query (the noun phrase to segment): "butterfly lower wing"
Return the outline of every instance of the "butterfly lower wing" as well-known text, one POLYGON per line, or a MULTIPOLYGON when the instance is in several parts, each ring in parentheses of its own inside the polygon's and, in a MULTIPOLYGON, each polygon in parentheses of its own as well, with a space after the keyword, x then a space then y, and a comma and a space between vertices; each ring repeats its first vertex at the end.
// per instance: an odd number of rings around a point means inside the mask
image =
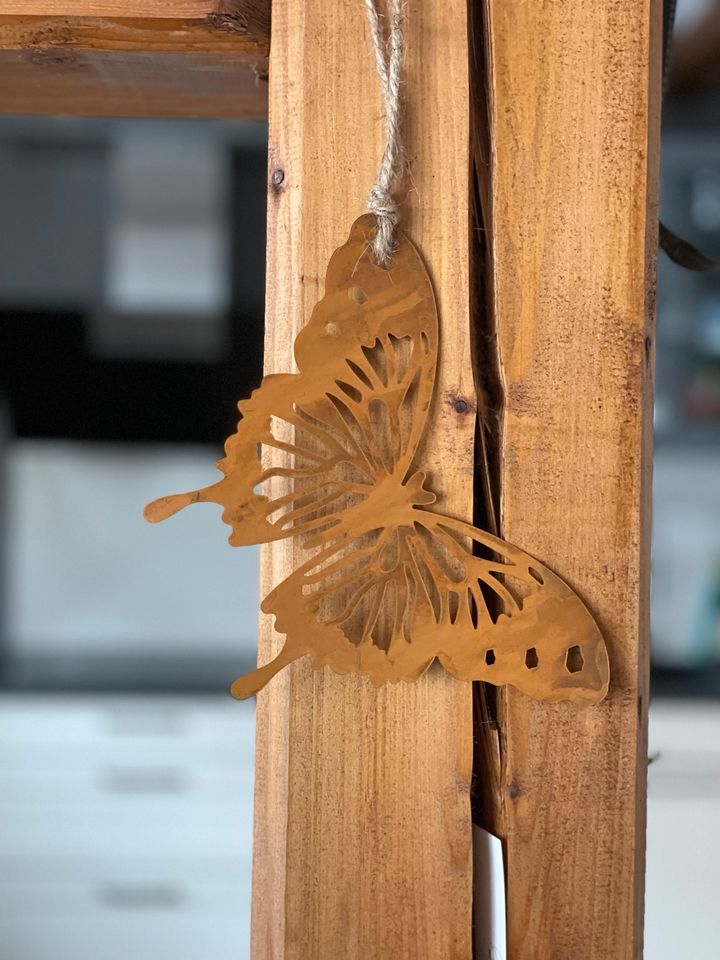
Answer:
POLYGON ((523 551, 468 524, 412 507, 398 525, 374 529, 358 539, 343 537, 331 543, 284 581, 266 599, 262 608, 275 616, 276 631, 286 634, 286 644, 279 658, 270 666, 237 682, 232 691, 240 697, 254 691, 285 663, 309 654, 316 668, 328 664, 335 672, 365 674, 376 684, 416 679, 436 657, 456 678, 512 685, 533 697, 554 701, 567 699, 597 702, 607 694, 609 672, 606 648, 596 623, 582 601, 562 579, 523 551))
POLYGON ((161 498, 146 507, 146 517, 155 523, 193 502, 211 501, 223 505, 223 519, 232 527, 231 544, 245 545, 298 536, 313 544, 340 533, 343 519, 354 507, 360 507, 381 480, 393 475, 400 482, 407 474, 423 432, 432 395, 437 361, 437 312, 430 280, 419 255, 408 239, 401 236, 389 271, 375 265, 369 245, 376 225, 373 217, 365 216, 354 223, 348 242, 334 253, 328 267, 324 296, 294 343, 299 373, 268 375, 249 399, 238 404, 242 416, 235 434, 228 439, 225 458, 217 464, 224 478, 201 491, 161 498))
POLYGON ((402 550, 402 539, 409 528, 400 527, 394 530, 375 529, 356 539, 344 536, 329 544, 294 572, 266 597, 262 605, 263 612, 274 615, 276 632, 286 635, 285 645, 277 658, 265 667, 240 678, 230 687, 233 695, 241 698, 256 692, 280 669, 289 662, 309 654, 316 668, 329 665, 335 673, 362 673, 378 686, 386 681, 411 680, 420 676, 436 656, 432 607, 417 596, 418 584, 405 562, 394 563, 392 554, 402 550))
POLYGON ((439 592, 437 627, 441 641, 437 646, 437 656, 449 672, 460 680, 481 680, 498 685, 511 684, 533 698, 550 701, 571 700, 598 702, 606 696, 609 683, 609 660, 603 637, 589 610, 572 588, 548 567, 520 549, 469 524, 425 510, 417 510, 416 530, 425 556, 435 558, 432 573, 439 592))

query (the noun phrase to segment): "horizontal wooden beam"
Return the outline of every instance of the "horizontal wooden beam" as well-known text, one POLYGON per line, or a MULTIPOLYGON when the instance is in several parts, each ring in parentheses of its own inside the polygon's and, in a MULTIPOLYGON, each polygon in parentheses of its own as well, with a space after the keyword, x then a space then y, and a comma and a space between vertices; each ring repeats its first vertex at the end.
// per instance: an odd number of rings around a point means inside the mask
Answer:
POLYGON ((13 15, 100 17, 191 19, 203 18, 212 14, 252 15, 259 10, 268 10, 269 3, 259 0, 186 0, 93 0, 4 0, 2 7, 4 14, 13 15))
POLYGON ((270 21, 269 0, 169 0, 165 2, 122 3, 118 0, 47 0, 41 3, 17 2, 3 3, 0 19, 0 113, 92 116, 265 118, 267 111, 267 65, 270 21))

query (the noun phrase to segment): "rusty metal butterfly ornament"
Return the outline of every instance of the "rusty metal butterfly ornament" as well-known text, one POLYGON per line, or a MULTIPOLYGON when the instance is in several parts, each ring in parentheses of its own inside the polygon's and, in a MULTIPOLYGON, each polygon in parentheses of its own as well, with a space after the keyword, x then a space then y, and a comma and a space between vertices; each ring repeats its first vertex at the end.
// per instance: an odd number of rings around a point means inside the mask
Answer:
POLYGON ((262 611, 274 616, 275 630, 287 637, 277 658, 234 682, 230 692, 242 699, 258 691, 284 666, 307 654, 315 667, 365 675, 375 684, 416 680, 436 658, 456 679, 511 684, 535 698, 597 702, 608 692, 607 650, 593 616, 572 589, 542 563, 507 542, 433 509, 436 497, 417 461, 436 380, 438 357, 438 315, 430 278, 414 245, 399 233, 389 269, 378 266, 371 245, 377 227, 375 217, 366 214, 353 224, 348 241, 333 254, 328 267, 324 295, 294 343, 298 373, 268 375, 249 399, 239 404, 241 419, 218 466, 224 478, 202 490, 155 500, 144 511, 150 522, 161 521, 192 502, 212 502, 223 506, 223 519, 232 529, 229 543, 240 546, 297 537, 308 558, 263 600, 262 611))
POLYGON ((284 666, 307 654, 315 667, 365 675, 375 684, 416 680, 436 658, 455 678, 511 685, 538 699, 592 701, 602 700, 608 689, 608 656, 599 628, 578 596, 556 574, 515 546, 433 509, 436 498, 418 465, 437 374, 439 325, 433 289, 422 259, 408 238, 395 232, 398 211, 391 190, 400 170, 400 79, 403 51, 403 0, 387 0, 387 17, 380 16, 375 0, 364 0, 385 107, 385 148, 366 214, 353 224, 348 241, 333 254, 328 267, 324 295, 294 343, 298 373, 268 375, 249 399, 239 404, 241 419, 218 466, 224 478, 201 490, 154 500, 144 513, 151 522, 161 521, 192 502, 213 502, 223 506, 223 519, 231 528, 230 544, 240 546, 297 538, 308 558, 264 599, 261 610, 273 616, 276 631, 287 638, 277 658, 233 682, 231 693, 241 699, 256 693, 284 666))

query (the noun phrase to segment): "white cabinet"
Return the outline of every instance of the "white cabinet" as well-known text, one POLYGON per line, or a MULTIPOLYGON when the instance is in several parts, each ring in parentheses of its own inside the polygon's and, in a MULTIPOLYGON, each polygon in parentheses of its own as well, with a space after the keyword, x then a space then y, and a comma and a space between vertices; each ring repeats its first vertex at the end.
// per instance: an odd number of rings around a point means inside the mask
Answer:
POLYGON ((226 698, 5 696, 0 701, 0 953, 2 960, 166 960, 244 960, 249 955, 249 928, 253 778, 254 709, 226 698))
POLYGON ((720 943, 720 912, 717 907, 720 888, 720 705, 677 701, 653 702, 650 712, 650 752, 653 759, 649 769, 645 956, 650 960, 676 960, 687 957, 696 960, 716 960, 720 943))

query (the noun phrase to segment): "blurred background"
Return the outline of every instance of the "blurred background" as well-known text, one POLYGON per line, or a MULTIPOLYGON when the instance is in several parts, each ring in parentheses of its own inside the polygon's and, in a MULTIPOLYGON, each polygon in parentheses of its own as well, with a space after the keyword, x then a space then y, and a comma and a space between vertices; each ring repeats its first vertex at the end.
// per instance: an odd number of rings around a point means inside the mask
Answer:
MULTIPOLYGON (((671 960, 681 957, 709 960, 717 956, 720 933, 717 899, 720 888, 720 515, 720 269, 694 273, 677 265, 661 252, 658 259, 657 350, 653 516, 651 640, 652 652, 645 957, 649 960, 671 960)), ((720 261, 720 0, 665 0, 666 24, 675 7, 675 28, 669 56, 661 145, 661 219, 668 228, 713 258, 720 261)))
POLYGON ((160 495, 203 486, 217 478, 214 464, 237 420, 236 401, 258 385, 262 369, 267 128, 261 124, 0 117, 0 534, 0 958, 6 960, 192 960, 248 957, 254 730, 253 703, 234 703, 227 694, 228 681, 255 664, 258 590, 258 551, 229 549, 217 506, 188 511, 181 521, 153 528, 140 516, 144 503, 160 495))
MULTIPOLYGON (((228 549, 210 504, 158 529, 143 523, 140 507, 158 495, 206 485, 236 418, 236 402, 261 379, 267 129, 261 124, 5 117, 0 117, 0 680, 0 960, 246 960, 249 954, 250 860, 254 731, 253 705, 230 702, 226 683, 254 663, 257 616, 257 552, 228 549)), ((715 959, 720 932, 716 903, 720 882, 720 313, 720 273, 686 271, 659 255, 652 633, 653 650, 646 953, 648 960, 715 959)), ((662 142, 662 218, 669 228, 720 259, 720 1, 680 0, 662 142)))

